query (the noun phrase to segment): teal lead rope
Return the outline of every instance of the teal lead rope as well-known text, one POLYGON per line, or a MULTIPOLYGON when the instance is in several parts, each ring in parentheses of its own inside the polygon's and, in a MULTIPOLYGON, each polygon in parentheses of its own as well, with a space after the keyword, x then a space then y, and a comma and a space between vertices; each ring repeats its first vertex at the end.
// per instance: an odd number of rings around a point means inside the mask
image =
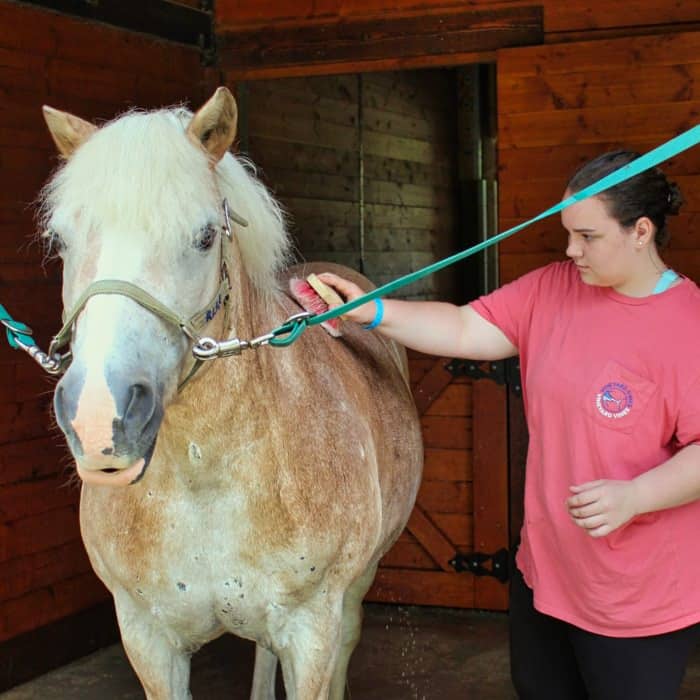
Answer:
POLYGON ((700 140, 700 124, 668 141, 569 197, 536 216, 465 250, 379 287, 356 299, 317 315, 297 319, 272 331, 273 338, 268 342, 275 346, 287 346, 296 340, 306 326, 316 325, 337 317, 355 308, 423 278, 496 244, 536 222, 558 213, 577 202, 596 195, 633 177, 651 168, 696 145, 700 140))
MULTIPOLYGON (((278 347, 288 346, 300 336, 307 326, 317 325, 335 318, 361 305, 384 296, 466 258, 515 234, 531 224, 560 212, 574 203, 596 195, 649 169, 696 145, 700 140, 700 124, 692 128, 640 157, 527 221, 463 251, 386 284, 356 299, 317 315, 310 314, 293 318, 259 339, 278 347)), ((12 348, 25 350, 46 370, 55 374, 63 370, 64 359, 50 357, 39 350, 28 326, 13 319, 4 307, 0 304, 0 323, 5 327, 8 342, 12 348)), ((264 342, 250 341, 245 347, 256 347, 264 342)), ((236 341, 240 347, 243 342, 236 341)))
POLYGON ((26 325, 13 319, 4 307, 0 303, 0 323, 5 327, 7 340, 10 346, 14 349, 22 349, 35 346, 36 344, 32 336, 32 329, 26 325))

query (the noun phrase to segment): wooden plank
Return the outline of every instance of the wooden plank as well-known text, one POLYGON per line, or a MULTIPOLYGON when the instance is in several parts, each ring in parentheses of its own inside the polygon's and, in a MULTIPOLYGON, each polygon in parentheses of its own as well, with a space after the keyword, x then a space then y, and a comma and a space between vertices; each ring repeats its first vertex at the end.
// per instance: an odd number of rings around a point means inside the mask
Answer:
POLYGON ((399 540, 392 547, 384 556, 380 562, 380 567, 413 569, 430 571, 435 569, 435 563, 433 559, 420 544, 414 541, 410 542, 399 540))
POLYGON ((398 114, 371 107, 364 106, 362 110, 363 116, 362 128, 367 132, 372 131, 377 131, 381 133, 392 133, 399 136, 429 141, 433 143, 441 144, 446 148, 450 148, 453 144, 453 134, 443 128, 441 123, 434 119, 435 109, 424 117, 419 116, 414 113, 407 115, 398 114))
MULTIPOLYGON (((35 439, 8 443, 0 445, 0 487, 26 480, 39 479, 45 478, 56 473, 66 465, 68 452, 66 448, 56 436, 41 436, 35 439)), ((0 490, 0 498, 3 498, 4 490, 0 490)))
POLYGON ((96 3, 77 3, 72 0, 31 0, 32 5, 42 6, 58 13, 69 15, 90 23, 113 26, 119 29, 137 32, 180 44, 207 49, 211 48, 212 41, 211 16, 199 8, 194 8, 187 5, 166 0, 142 0, 138 6, 118 0, 101 0, 96 3))
POLYGON ((429 185, 437 187, 449 187, 454 181, 454 173, 450 165, 451 160, 440 160, 427 163, 420 163, 399 158, 393 158, 364 154, 364 177, 400 183, 412 183, 420 185, 429 185))
MULTIPOLYGON (((508 511, 508 437, 506 388, 488 379, 474 381, 474 435, 473 458, 474 465, 473 488, 474 512, 474 551, 493 553, 509 546, 508 511)), ((476 608, 507 610, 507 587, 490 576, 477 577, 474 587, 476 608)))
POLYGON ((374 74, 363 75, 362 86, 363 111, 374 110, 388 116, 396 115, 402 118, 412 118, 427 119, 436 114, 442 114, 445 118, 454 119, 447 105, 450 99, 454 100, 454 86, 451 80, 447 80, 448 71, 433 70, 428 72, 434 83, 427 90, 419 78, 421 71, 402 71, 398 74, 390 71, 374 74), (380 78, 387 76, 401 75, 400 79, 388 83, 380 78))
POLYGON ((451 384, 439 395, 426 411, 424 415, 461 416, 468 416, 472 415, 472 388, 470 384, 451 384))
POLYGON ((563 252, 539 252, 529 253, 522 254, 503 254, 499 256, 500 283, 503 284, 514 280, 521 276, 527 272, 556 261, 562 260, 566 259, 563 252))
POLYGON ((30 555, 37 552, 60 546, 66 543, 80 538, 77 505, 72 505, 67 507, 32 516, 13 522, 0 522, 0 562, 30 555))
POLYGON ((428 516, 422 506, 421 506, 420 495, 418 501, 412 512, 407 525, 408 529, 432 559, 439 569, 450 572, 452 568, 449 563, 455 554, 455 547, 428 516))
POLYGON ((265 91, 250 90, 248 97, 249 119, 251 125, 260 116, 271 113, 283 115, 286 120, 317 123, 322 122, 339 126, 357 128, 358 118, 358 107, 356 103, 349 100, 347 96, 341 95, 339 99, 332 99, 324 97, 317 97, 313 99, 303 99, 304 95, 300 95, 295 99, 284 98, 273 90, 265 91))
POLYGON ((321 144, 307 144, 279 140, 274 134, 251 134, 249 141, 249 154, 256 164, 262 169, 264 178, 268 179, 273 176, 278 179, 281 170, 288 169, 292 172, 312 174, 316 173, 350 177, 359 176, 359 158, 358 153, 344 148, 340 150, 321 144))
POLYGON ((423 429, 424 445, 428 447, 455 449, 466 449, 471 447, 472 429, 471 419, 463 416, 423 416, 421 423, 423 429))
POLYGON ((696 0, 687 0, 675 3, 660 3, 653 0, 627 0, 623 3, 611 3, 598 6, 587 0, 569 0, 565 2, 550 1, 548 5, 549 12, 546 28, 548 32, 579 30, 593 30, 614 27, 622 28, 631 26, 650 25, 665 25, 671 23, 694 22, 700 15, 700 3, 696 0))
POLYGON ((63 580, 91 571, 90 564, 82 542, 78 540, 73 540, 58 547, 32 554, 26 557, 17 558, 3 563, 3 574, 0 578, 0 601, 5 601, 20 597, 28 592, 39 590, 53 585, 63 580))
POLYGON ((680 103, 630 105, 618 107, 535 112, 515 114, 505 114, 499 117, 499 132, 504 148, 514 148, 519 143, 526 143, 531 146, 544 146, 562 143, 591 143, 614 140, 652 140, 661 143, 669 138, 693 127, 700 117, 700 100, 680 103), (661 109, 665 115, 663 120, 657 119, 661 109))
POLYGON ((656 104, 663 102, 686 102, 700 99, 700 90, 695 89, 696 81, 700 80, 700 63, 657 66, 653 65, 646 66, 643 71, 621 73, 616 70, 610 70, 603 66, 597 71, 575 72, 564 74, 540 74, 533 76, 505 76, 499 81, 498 90, 499 109, 504 113, 513 113, 615 106, 629 104, 636 105, 645 103, 656 104))
POLYGON ((325 173, 313 173, 281 169, 275 169, 274 180, 270 180, 270 184, 277 198, 303 198, 312 199, 322 202, 328 201, 357 202, 359 198, 360 182, 357 176, 336 175, 325 173), (303 177, 299 176, 303 172, 303 177))
POLYGON ((472 450, 443 449, 439 448, 425 448, 424 460, 423 479, 427 481, 471 481, 473 469, 472 450))
POLYGON ((431 368, 413 388, 413 395, 419 415, 423 415, 430 406, 452 381, 453 375, 445 368, 450 359, 446 358, 441 358, 436 360, 431 368))
POLYGON ((49 56, 59 56, 63 59, 91 64, 99 60, 102 65, 129 72, 140 72, 153 78, 171 79, 173 75, 193 76, 193 83, 202 70, 199 49, 169 46, 164 50, 167 45, 143 35, 124 32, 114 28, 73 19, 68 16, 4 2, 0 7, 0 47, 22 51, 31 46, 31 53, 49 56), (95 52, 95 46, 99 46, 99 59, 95 52))
POLYGON ((366 601, 455 607, 460 608, 474 608, 474 578, 468 575, 454 573, 421 571, 406 569, 387 569, 379 569, 373 584, 365 598, 366 601))
POLYGON ((417 501, 422 509, 431 514, 438 513, 451 513, 462 514, 472 512, 473 502, 472 484, 464 482, 429 481, 424 480, 420 487, 417 501))
POLYGON ((53 473, 43 478, 4 486, 0 491, 0 518, 7 523, 31 516, 39 515, 46 512, 78 503, 80 493, 78 485, 75 479, 70 487, 67 482, 70 477, 62 473, 58 474, 53 473))
MULTIPOLYGON (((548 45, 499 50, 497 58, 500 74, 507 74, 513 77, 519 75, 535 75, 545 69, 549 75, 590 71, 594 73, 603 69, 625 73, 633 69, 638 72, 648 65, 672 65, 697 63, 700 47, 700 34, 696 32, 678 33, 659 32, 652 35, 621 40, 616 38, 596 41, 585 41, 568 44, 548 45)), ((692 0, 693 5, 699 0, 692 0)))
POLYGON ((439 241, 451 241, 454 237, 454 229, 447 217, 443 227, 439 229, 399 228, 373 228, 369 231, 365 231, 364 248, 366 252, 387 252, 391 251, 402 252, 412 252, 432 253, 435 258, 439 241))
POLYGON ((486 51, 504 47, 541 43, 543 36, 541 7, 533 6, 491 9, 487 11, 468 11, 413 17, 379 18, 320 24, 303 24, 291 27, 274 25, 261 30, 241 30, 229 32, 219 27, 219 47, 221 64, 225 71, 247 67, 300 65, 414 56, 486 51))
POLYGON ((273 81, 252 81, 248 83, 250 99, 256 99, 256 96, 269 95, 275 95, 284 103, 288 100, 295 100, 315 104, 322 104, 324 100, 330 100, 334 102, 346 102, 353 105, 357 103, 359 95, 359 77, 352 74, 319 77, 313 76, 292 77, 273 81))
POLYGON ((51 396, 45 396, 21 402, 16 401, 0 403, 0 445, 9 442, 32 439, 46 435, 50 419, 51 396))
POLYGON ((249 127, 250 139, 275 133, 277 140, 314 145, 332 146, 337 149, 355 151, 358 145, 358 129, 354 126, 345 126, 318 121, 308 120, 298 120, 288 116, 283 112, 260 112, 250 119, 249 127))
POLYGON ((435 523, 445 534, 449 541, 453 543, 456 548, 463 551, 471 550, 473 546, 473 529, 474 521, 472 515, 467 513, 435 513, 430 516, 435 523))
MULTIPOLYGON (((567 241, 567 235, 558 217, 553 218, 537 223, 503 241, 499 245, 500 253, 511 254, 534 252, 547 252, 564 253, 567 241)), ((667 218, 667 228, 671 237, 669 248, 673 250, 694 250, 700 248, 700 213, 694 212, 667 218)), ((523 218, 502 218, 500 223, 504 230, 522 222, 523 218)), ((698 200, 693 200, 699 206, 698 200)))
MULTIPOLYGON (((499 215, 505 219, 518 219, 522 220, 540 213, 559 201, 563 196, 566 183, 559 180, 542 180, 533 181, 524 181, 517 186, 503 188, 499 195, 499 215)), ((700 174, 695 175, 683 175, 673 178, 681 190, 686 201, 683 210, 690 212, 698 212, 700 208, 700 174)), ((560 217, 554 216, 548 220, 549 225, 558 221, 560 217)))
MULTIPOLYGON (((588 161, 602 153, 623 148, 640 154, 645 153, 660 145, 659 140, 641 141, 624 140, 617 141, 603 141, 587 144, 561 144, 536 147, 531 147, 527 144, 519 144, 518 148, 511 149, 501 148, 498 153, 498 168, 499 186, 508 187, 516 187, 524 180, 549 180, 560 178, 561 182, 567 182, 576 170, 588 161)), ((670 177, 700 173, 700 149, 692 148, 663 163, 662 168, 670 177)))
POLYGON ((93 573, 89 572, 59 582, 53 586, 31 592, 23 596, 0 604, 0 641, 4 641, 28 631, 50 623, 85 608, 99 603, 107 599, 109 595, 106 589, 93 573))

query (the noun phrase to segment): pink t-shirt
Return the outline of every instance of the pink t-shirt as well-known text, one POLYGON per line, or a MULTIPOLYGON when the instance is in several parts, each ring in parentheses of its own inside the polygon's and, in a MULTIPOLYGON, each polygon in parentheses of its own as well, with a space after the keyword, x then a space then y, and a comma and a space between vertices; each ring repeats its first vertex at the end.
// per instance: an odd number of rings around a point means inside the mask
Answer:
POLYGON ((594 538, 572 522, 565 505, 571 485, 599 479, 629 479, 666 461, 682 446, 700 442, 700 289, 688 278, 663 293, 641 298, 626 297, 609 288, 585 285, 571 262, 554 263, 529 274, 470 304, 481 316, 498 327, 519 350, 526 412, 530 436, 525 483, 525 519, 517 563, 533 592, 537 610, 593 632, 610 636, 643 636, 668 632, 700 621, 700 502, 639 516, 606 537, 594 538))

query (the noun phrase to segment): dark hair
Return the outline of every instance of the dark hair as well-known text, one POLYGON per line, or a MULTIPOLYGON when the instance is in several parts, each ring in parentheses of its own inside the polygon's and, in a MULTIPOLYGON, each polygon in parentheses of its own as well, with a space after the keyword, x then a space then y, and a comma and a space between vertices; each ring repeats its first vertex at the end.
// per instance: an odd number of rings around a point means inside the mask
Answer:
MULTIPOLYGON (((605 202, 609 214, 625 228, 633 226, 640 217, 648 217, 656 227, 655 240, 657 246, 662 247, 668 242, 669 235, 666 229, 666 216, 677 214, 683 202, 683 197, 677 184, 668 180, 662 171, 657 168, 651 168, 597 195, 605 202)), ((572 194, 581 190, 639 157, 638 153, 620 150, 603 154, 583 165, 572 177, 567 188, 572 194)))

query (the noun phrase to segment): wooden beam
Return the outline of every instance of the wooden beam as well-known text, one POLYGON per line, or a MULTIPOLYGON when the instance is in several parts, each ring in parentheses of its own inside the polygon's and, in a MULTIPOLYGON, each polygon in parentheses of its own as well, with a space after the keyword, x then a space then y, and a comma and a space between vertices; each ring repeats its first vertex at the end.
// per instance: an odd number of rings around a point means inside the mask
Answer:
POLYGON ((137 3, 123 2, 123 0, 102 0, 98 2, 82 0, 20 0, 22 3, 46 8, 62 14, 83 18, 125 29, 140 32, 178 43, 200 47, 204 53, 210 51, 213 45, 212 34, 212 13, 167 0, 141 0, 137 3))
POLYGON ((479 54, 507 47, 541 44, 544 38, 542 6, 525 6, 483 11, 446 12, 427 16, 365 19, 348 19, 301 25, 224 32, 219 37, 219 55, 221 68, 234 77, 261 77, 262 70, 269 76, 271 71, 283 68, 333 66, 336 71, 342 66, 356 66, 366 63, 373 69, 387 70, 386 66, 375 64, 385 61, 404 63, 413 59, 423 61, 427 59, 448 64, 454 55, 479 54))

